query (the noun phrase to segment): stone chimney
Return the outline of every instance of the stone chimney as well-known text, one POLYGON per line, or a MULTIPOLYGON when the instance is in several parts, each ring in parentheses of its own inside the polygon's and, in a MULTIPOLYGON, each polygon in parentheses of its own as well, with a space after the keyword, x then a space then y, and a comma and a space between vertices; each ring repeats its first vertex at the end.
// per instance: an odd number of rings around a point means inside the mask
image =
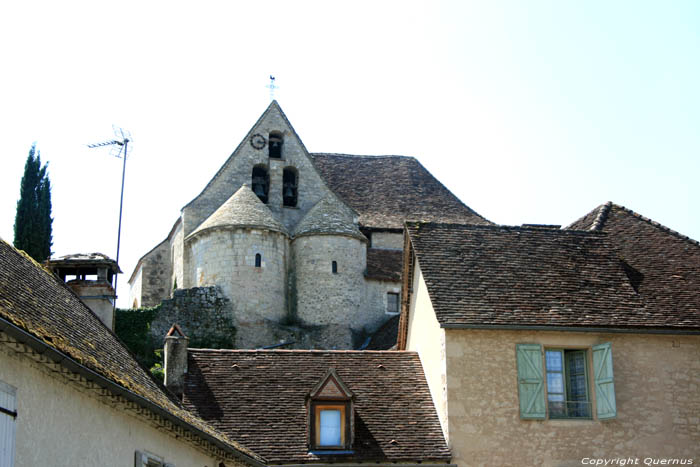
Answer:
POLYGON ((116 294, 112 284, 115 275, 121 272, 116 262, 104 254, 98 253, 73 254, 54 259, 47 260, 46 265, 78 295, 81 299, 110 330, 114 330, 114 311, 116 294))
POLYGON ((187 350, 189 338, 184 335, 182 329, 176 324, 173 325, 165 336, 164 351, 164 370, 165 376, 164 383, 167 388, 176 395, 181 398, 184 391, 185 376, 188 368, 187 359, 188 354, 187 350))

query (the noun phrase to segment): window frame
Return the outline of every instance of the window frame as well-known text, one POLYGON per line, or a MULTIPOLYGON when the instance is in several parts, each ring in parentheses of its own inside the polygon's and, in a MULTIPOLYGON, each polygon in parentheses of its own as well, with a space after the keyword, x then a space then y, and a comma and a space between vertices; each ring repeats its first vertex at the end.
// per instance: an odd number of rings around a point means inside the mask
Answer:
POLYGON ((310 424, 311 430, 310 437, 312 450, 333 450, 333 451, 349 449, 350 441, 350 437, 348 431, 350 424, 349 416, 351 412, 349 401, 316 400, 311 402, 310 418, 310 424), (340 410, 340 432, 341 444, 337 445, 321 445, 320 440, 321 434, 320 415, 323 410, 340 410))
POLYGON ((386 295, 387 301, 385 311, 386 314, 393 316, 399 315, 401 311, 401 309, 400 292, 387 291, 386 295), (396 311, 390 311, 389 308, 389 298, 390 294, 392 296, 396 296, 396 311))
POLYGON ((552 420, 593 420, 593 401, 591 395, 590 367, 591 361, 590 353, 588 347, 583 348, 577 347, 555 347, 543 346, 543 354, 544 384, 546 408, 547 419, 552 420), (585 400, 581 401, 573 400, 571 390, 571 378, 569 362, 576 354, 583 355, 583 366, 585 394, 585 400), (550 404, 550 394, 561 394, 564 398, 564 411, 566 415, 560 416, 559 415, 553 416, 550 404), (547 365, 547 352, 558 352, 561 357, 561 371, 550 370, 547 365), (549 373, 557 373, 561 374, 562 380, 562 393, 554 393, 550 392, 549 373), (569 415, 570 410, 568 404, 576 402, 585 402, 588 414, 579 416, 569 415))
POLYGON ((0 431, 0 443, 7 442, 5 446, 6 449, 4 453, 6 457, 0 457, 0 464, 14 465, 16 449, 16 434, 18 413, 17 412, 17 388, 1 380, 0 381, 0 406, 3 409, 0 413, 0 428, 6 428, 8 431, 0 431))

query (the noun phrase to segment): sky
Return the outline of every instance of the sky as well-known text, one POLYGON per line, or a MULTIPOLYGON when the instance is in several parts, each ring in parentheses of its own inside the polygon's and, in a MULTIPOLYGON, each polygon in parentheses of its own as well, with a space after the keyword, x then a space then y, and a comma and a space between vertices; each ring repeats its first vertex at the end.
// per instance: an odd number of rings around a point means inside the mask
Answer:
POLYGON ((89 149, 87 144, 113 139, 112 124, 128 129, 134 137, 126 167, 118 305, 127 306, 129 278, 139 258, 165 238, 183 206, 200 193, 269 104, 269 75, 276 76, 276 98, 309 152, 413 156, 472 209, 498 224, 542 223, 567 225, 606 201, 617 203, 700 241, 700 184, 700 1, 574 1, 373 1, 159 2, 65 1, 59 2, 3 2, 0 7, 0 237, 11 242, 20 181, 30 146, 36 141, 52 183, 54 257, 77 252, 101 252, 115 257, 122 163, 106 149, 89 149))

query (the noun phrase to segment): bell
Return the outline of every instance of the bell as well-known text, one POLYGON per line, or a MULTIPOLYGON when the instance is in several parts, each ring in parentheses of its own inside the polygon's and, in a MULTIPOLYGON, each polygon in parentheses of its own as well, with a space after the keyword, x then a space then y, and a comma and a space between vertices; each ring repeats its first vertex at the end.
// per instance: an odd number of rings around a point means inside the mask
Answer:
POLYGON ((265 196, 265 194, 262 184, 256 183, 253 188, 254 193, 259 197, 261 197, 265 196))
POLYGON ((294 196, 294 194, 292 186, 288 184, 288 185, 285 186, 284 191, 284 197, 286 197, 290 198, 294 196))

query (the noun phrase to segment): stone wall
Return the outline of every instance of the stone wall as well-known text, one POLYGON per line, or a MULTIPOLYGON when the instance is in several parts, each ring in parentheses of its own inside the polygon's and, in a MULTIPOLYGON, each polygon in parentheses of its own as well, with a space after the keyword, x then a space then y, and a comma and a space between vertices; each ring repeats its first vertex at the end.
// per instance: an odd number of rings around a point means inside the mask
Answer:
MULTIPOLYGON (((642 334, 464 330, 446 330, 447 378, 449 431, 454 464, 463 465, 522 465, 567 466, 582 465, 582 458, 638 458, 640 466, 644 458, 690 458, 700 463, 700 336, 682 336, 642 334), (586 348, 610 341, 612 348, 617 414, 615 419, 605 421, 577 419, 555 420, 521 420, 519 414, 518 385, 516 361, 516 343, 537 343, 550 348, 586 348)), ((589 388, 595 408, 595 393, 589 380, 589 388)))
POLYGON ((289 300, 294 302, 295 317, 302 323, 308 325, 341 325, 361 329, 367 319, 365 308, 365 287, 364 272, 366 268, 366 250, 365 243, 354 237, 327 235, 310 235, 296 238, 293 242, 293 277, 292 296, 289 300), (332 261, 337 263, 337 273, 332 272, 332 261))
POLYGON ((218 285, 225 296, 232 301, 233 312, 237 325, 259 322, 265 320, 281 321, 287 316, 287 279, 286 275, 288 239, 283 233, 251 229, 210 229, 189 240, 186 246, 190 256, 191 272, 191 285, 198 287, 218 285), (261 254, 261 267, 255 267, 255 254, 261 254))
POLYGON ((172 285, 170 282, 172 275, 172 264, 170 256, 170 246, 167 240, 157 246, 143 257, 141 261, 141 301, 138 305, 141 307, 152 307, 158 305, 160 301, 170 296, 172 285))
POLYGON ((199 287, 188 289, 179 289, 174 291, 172 299, 164 300, 161 305, 155 318, 151 323, 150 332, 155 342, 163 342, 168 331, 173 324, 178 324, 189 339, 189 346, 196 348, 235 348, 236 328, 233 319, 231 301, 223 295, 218 287, 199 287))
POLYGON ((183 208, 184 234, 187 236, 245 183, 251 183, 252 168, 259 163, 269 168, 270 184, 268 199, 268 207, 289 230, 321 199, 327 195, 329 191, 307 155, 302 144, 274 104, 256 124, 201 194, 183 208), (298 172, 298 205, 295 209, 282 207, 282 174, 284 167, 294 167, 298 172), (261 149, 255 149, 250 143, 250 136, 258 133, 267 139, 271 130, 283 133, 284 141, 281 160, 268 158, 268 145, 261 149))
POLYGON ((381 232, 373 231, 371 235, 371 248, 378 248, 402 250, 403 248, 403 233, 401 232, 393 233, 395 232, 381 232))

